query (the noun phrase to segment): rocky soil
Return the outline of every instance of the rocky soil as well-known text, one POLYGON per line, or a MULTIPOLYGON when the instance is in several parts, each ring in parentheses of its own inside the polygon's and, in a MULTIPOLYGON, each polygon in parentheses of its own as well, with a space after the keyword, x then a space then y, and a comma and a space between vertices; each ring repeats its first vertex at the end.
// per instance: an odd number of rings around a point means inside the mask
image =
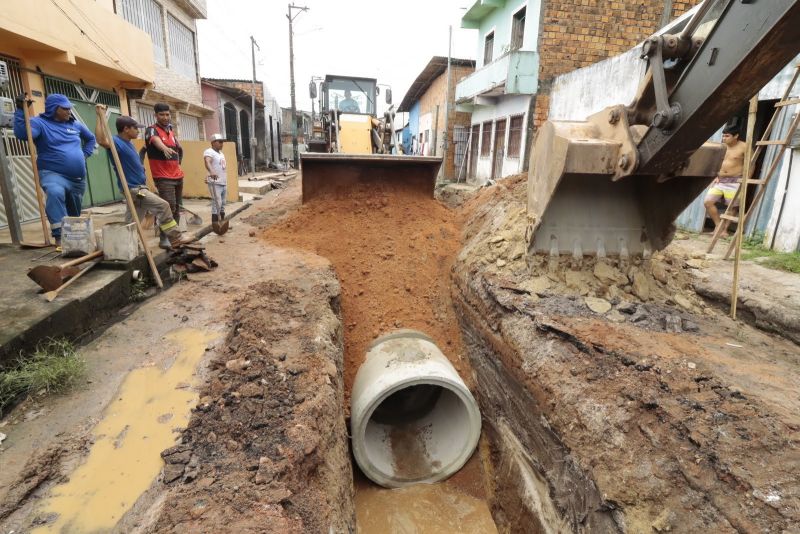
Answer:
POLYGON ((465 245, 454 268, 454 293, 477 381, 486 430, 495 453, 496 483, 495 517, 501 529, 520 532, 519 518, 581 532, 796 532, 800 523, 799 384, 800 357, 794 345, 731 322, 705 305, 692 289, 692 258, 667 251, 647 260, 627 263, 542 257, 526 261, 523 247, 525 182, 519 178, 503 181, 466 205, 470 212, 465 245), (530 499, 531 488, 539 492, 538 499, 530 499))

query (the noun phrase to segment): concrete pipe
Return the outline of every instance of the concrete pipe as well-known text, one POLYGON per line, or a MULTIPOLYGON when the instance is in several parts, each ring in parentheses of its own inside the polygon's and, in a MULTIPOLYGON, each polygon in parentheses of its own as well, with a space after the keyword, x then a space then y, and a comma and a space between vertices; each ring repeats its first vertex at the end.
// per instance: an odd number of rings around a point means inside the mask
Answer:
POLYGON ((369 349, 365 361, 358 370, 351 393, 351 434, 355 459, 364 474, 378 485, 393 488, 418 483, 433 483, 445 479, 459 470, 471 456, 477 444, 481 428, 481 418, 477 403, 454 368, 431 339, 422 333, 410 330, 401 330, 376 339, 369 349))

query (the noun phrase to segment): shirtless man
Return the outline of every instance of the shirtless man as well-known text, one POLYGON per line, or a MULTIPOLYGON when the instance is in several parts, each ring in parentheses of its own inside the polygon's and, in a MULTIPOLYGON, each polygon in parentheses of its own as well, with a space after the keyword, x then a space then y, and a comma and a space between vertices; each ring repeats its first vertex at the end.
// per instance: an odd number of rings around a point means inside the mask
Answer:
POLYGON ((714 222, 715 226, 719 226, 721 220, 716 204, 720 199, 724 200, 726 206, 730 205, 734 198, 738 189, 743 170, 746 143, 739 140, 739 127, 726 127, 723 131, 722 140, 727 149, 718 177, 714 181, 705 198, 704 204, 708 214, 714 222))

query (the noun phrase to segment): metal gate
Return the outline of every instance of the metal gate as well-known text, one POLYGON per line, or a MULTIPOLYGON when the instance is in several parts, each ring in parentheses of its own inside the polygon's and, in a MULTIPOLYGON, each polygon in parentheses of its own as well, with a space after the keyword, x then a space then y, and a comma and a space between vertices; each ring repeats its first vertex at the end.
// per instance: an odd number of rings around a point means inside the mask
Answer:
POLYGON ((477 165, 479 154, 480 132, 480 124, 474 124, 472 127, 469 151, 469 172, 468 177, 474 180, 477 176, 477 165))
MULTIPOLYGON (((39 214, 31 163, 27 143, 16 138, 11 128, 0 128, 0 137, 5 146, 5 151, 9 158, 12 169, 11 186, 17 206, 17 211, 22 222, 39 219, 39 214)), ((6 62, 9 79, 9 90, 0 92, 1 96, 13 98, 24 91, 19 61, 13 58, 0 55, 0 60, 6 62)), ((5 227, 8 223, 0 194, 0 227, 5 227)))
POLYGON ((502 177, 503 164, 505 153, 505 145, 506 119, 496 121, 495 131, 494 152, 491 179, 496 179, 502 177))
MULTIPOLYGON (((46 94, 60 93, 65 95, 73 104, 73 110, 77 120, 83 123, 90 131, 94 132, 96 124, 95 104, 103 104, 109 107, 109 130, 112 134, 116 131, 115 120, 120 114, 120 101, 118 95, 112 92, 45 75, 44 80, 46 94)), ((116 178, 112 169, 110 160, 105 150, 96 150, 92 156, 87 159, 87 188, 83 200, 83 208, 117 202, 123 198, 116 184, 116 178)))
POLYGON ((462 168, 466 154, 468 137, 468 131, 466 127, 458 125, 455 125, 453 129, 454 176, 457 180, 459 177, 459 173, 462 168))

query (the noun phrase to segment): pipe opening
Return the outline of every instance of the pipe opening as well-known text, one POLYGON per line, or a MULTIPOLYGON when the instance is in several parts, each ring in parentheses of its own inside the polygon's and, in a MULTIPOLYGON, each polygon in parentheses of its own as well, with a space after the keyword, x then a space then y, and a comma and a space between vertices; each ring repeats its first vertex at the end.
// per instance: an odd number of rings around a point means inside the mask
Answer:
POLYGON ((458 471, 470 457, 476 446, 480 432, 480 414, 475 400, 451 364, 429 337, 420 332, 401 330, 381 337, 373 343, 356 377, 352 397, 351 422, 354 456, 363 473, 376 483, 388 487, 399 487, 421 482, 431 483, 443 480, 458 471))
POLYGON ((471 428, 469 411, 463 400, 454 392, 439 385, 425 384, 404 388, 388 396, 375 410, 367 423, 364 436, 364 443, 367 459, 374 468, 389 475, 399 485, 442 479, 458 470, 463 465, 465 448, 470 442, 471 428))

